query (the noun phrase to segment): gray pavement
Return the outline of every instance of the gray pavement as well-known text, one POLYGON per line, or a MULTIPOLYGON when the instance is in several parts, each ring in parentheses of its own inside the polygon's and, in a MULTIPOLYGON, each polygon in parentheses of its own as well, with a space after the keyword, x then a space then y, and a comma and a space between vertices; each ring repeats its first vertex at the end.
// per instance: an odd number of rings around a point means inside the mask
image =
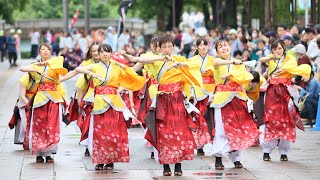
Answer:
MULTIPOLYGON (((55 164, 48 164, 44 163, 40 164, 35 163, 35 157, 28 151, 23 151, 21 146, 13 144, 14 130, 10 130, 7 125, 12 114, 13 107, 15 103, 18 93, 18 79, 24 74, 19 72, 19 68, 9 68, 9 64, 6 60, 4 63, 0 63, 0 97, 1 101, 0 108, 0 180, 33 179, 53 179, 62 180, 85 179, 171 179, 175 178, 180 179, 240 179, 244 180, 251 179, 293 179, 297 180, 314 179, 320 179, 320 132, 311 131, 308 127, 305 132, 298 131, 297 140, 288 153, 289 162, 280 162, 280 156, 276 149, 271 155, 272 161, 267 163, 262 160, 262 152, 260 147, 253 147, 242 152, 242 162, 245 168, 241 169, 235 169, 227 157, 223 157, 223 161, 226 168, 224 171, 218 171, 214 169, 214 161, 210 151, 210 145, 205 146, 206 156, 196 156, 194 160, 183 162, 183 177, 162 177, 162 166, 153 160, 149 159, 149 152, 144 148, 143 130, 138 128, 129 130, 130 153, 131 158, 129 163, 115 163, 115 173, 111 174, 104 171, 99 172, 95 171, 90 158, 82 156, 84 150, 79 144, 80 133, 75 123, 61 129, 61 139, 58 153, 54 156, 55 160, 55 164)), ((72 93, 76 78, 67 81, 64 85, 68 91, 69 97, 72 93)), ((33 60, 22 60, 18 61, 19 66, 29 64, 33 60)))

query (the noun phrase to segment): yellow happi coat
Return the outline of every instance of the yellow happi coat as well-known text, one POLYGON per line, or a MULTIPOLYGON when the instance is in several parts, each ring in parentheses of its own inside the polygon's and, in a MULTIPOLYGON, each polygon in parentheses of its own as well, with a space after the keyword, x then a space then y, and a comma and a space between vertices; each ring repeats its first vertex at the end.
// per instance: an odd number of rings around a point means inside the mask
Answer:
POLYGON ((47 60, 46 63, 49 65, 45 66, 39 66, 35 64, 32 65, 33 68, 43 73, 45 76, 41 78, 41 75, 37 74, 36 72, 32 72, 30 73, 32 77, 36 82, 37 84, 41 83, 42 84, 49 83, 53 83, 57 84, 57 91, 38 91, 35 96, 33 104, 33 108, 36 108, 42 106, 48 102, 50 100, 54 102, 55 103, 63 103, 66 98, 66 92, 62 85, 59 82, 59 76, 67 74, 68 70, 64 68, 63 67, 64 58, 61 56, 47 60))
MULTIPOLYGON (((246 69, 244 65, 235 65, 232 64, 228 65, 224 65, 215 67, 214 73, 214 77, 216 86, 227 83, 225 79, 223 79, 220 77, 226 74, 230 74, 229 78, 229 83, 234 82, 240 85, 246 84, 250 82, 253 78, 252 74, 246 71, 246 69)), ((247 100, 248 98, 245 91, 243 90, 241 91, 234 91, 216 92, 214 96, 214 98, 210 106, 210 107, 217 108, 221 108, 223 107, 230 102, 231 102, 234 97, 236 97, 243 100, 247 100)))
MULTIPOLYGON (((268 66, 268 74, 269 78, 271 74, 272 73, 278 69, 283 69, 284 71, 277 77, 284 78, 292 78, 296 75, 299 75, 305 77, 309 77, 311 72, 311 68, 310 65, 306 64, 303 64, 298 66, 295 57, 292 56, 287 54, 283 58, 285 59, 279 60, 271 60, 266 62, 266 63, 268 66)), ((273 55, 268 55, 271 56, 273 55)))
MULTIPOLYGON (((105 79, 105 83, 95 78, 93 80, 94 87, 100 86, 110 86, 118 89, 120 85, 126 89, 133 91, 139 91, 143 86, 145 82, 145 77, 140 76, 135 73, 132 69, 127 66, 123 69, 112 60, 110 60, 109 67, 101 61, 98 63, 90 65, 92 68, 92 72, 96 73, 101 77, 105 79)), ((83 99, 85 101, 94 103, 92 114, 101 114, 108 110, 111 106, 115 110, 125 112, 127 108, 124 102, 119 94, 94 94, 94 89, 93 87, 89 87, 88 91, 83 99)))

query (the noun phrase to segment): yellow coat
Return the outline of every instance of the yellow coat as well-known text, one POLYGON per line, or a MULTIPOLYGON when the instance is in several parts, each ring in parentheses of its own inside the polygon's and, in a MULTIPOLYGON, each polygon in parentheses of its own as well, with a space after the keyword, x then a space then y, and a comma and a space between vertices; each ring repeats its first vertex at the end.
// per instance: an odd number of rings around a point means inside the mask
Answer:
POLYGON ((43 73, 46 77, 41 78, 41 76, 35 72, 30 73, 33 78, 36 82, 37 84, 42 83, 56 83, 57 85, 57 91, 37 91, 36 95, 35 96, 33 104, 33 108, 41 107, 45 104, 50 100, 54 102, 55 103, 62 103, 66 97, 66 92, 63 87, 59 82, 59 75, 64 75, 68 72, 67 69, 63 68, 63 64, 64 58, 61 56, 47 60, 48 66, 44 66, 32 65, 33 68, 43 73))
MULTIPOLYGON (((224 84, 225 80, 220 77, 226 74, 230 74, 229 79, 230 82, 234 82, 240 85, 246 84, 250 82, 253 78, 252 74, 246 71, 246 69, 244 65, 221 65, 223 66, 219 66, 215 67, 214 73, 214 77, 216 86, 220 84, 224 84)), ((216 108, 220 108, 224 107, 227 103, 231 102, 234 97, 236 97, 243 100, 247 100, 247 96, 245 90, 241 91, 217 92, 215 93, 214 98, 210 106, 211 107, 216 108)))
MULTIPOLYGON (((90 65, 92 68, 92 72, 96 73, 101 77, 106 79, 106 82, 104 86, 109 86, 114 87, 118 89, 120 85, 126 89, 133 91, 139 91, 143 86, 145 82, 145 77, 140 76, 135 73, 132 69, 126 66, 124 69, 115 64, 113 60, 110 60, 110 64, 108 68, 102 61, 98 63, 90 65)), ((94 88, 89 88, 87 93, 83 99, 84 101, 89 102, 93 102, 94 106, 91 114, 101 114, 108 110, 111 106, 115 111, 125 111, 127 108, 120 95, 118 94, 94 94, 94 88)), ((93 81, 94 87, 99 86, 104 83, 94 77, 93 81)))
MULTIPOLYGON (((144 64, 143 71, 144 74, 148 73, 149 78, 154 76, 155 73, 156 75, 156 71, 157 70, 153 69, 153 65, 151 64, 144 64)), ((151 84, 148 89, 149 93, 151 99, 154 99, 156 96, 158 91, 157 84, 151 84)), ((141 54, 140 57, 155 57, 160 55, 155 54, 152 52, 146 52, 148 53, 141 54)))

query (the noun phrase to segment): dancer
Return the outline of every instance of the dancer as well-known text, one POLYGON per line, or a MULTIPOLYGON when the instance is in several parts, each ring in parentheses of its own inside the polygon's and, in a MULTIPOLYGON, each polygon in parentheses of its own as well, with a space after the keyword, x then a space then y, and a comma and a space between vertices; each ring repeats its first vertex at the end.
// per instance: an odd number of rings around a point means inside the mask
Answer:
MULTIPOLYGON (((78 121, 77 123, 80 129, 82 134, 80 142, 88 137, 89 126, 90 114, 92 108, 93 107, 89 105, 85 105, 82 100, 85 95, 88 91, 90 87, 90 84, 92 84, 92 78, 90 78, 85 74, 81 74, 76 83, 76 88, 75 97, 72 97, 72 100, 68 109, 69 114, 68 118, 69 122, 71 122, 76 120, 78 121), (85 122, 88 121, 87 123, 85 122)), ((99 46, 99 42, 94 42, 88 48, 86 60, 81 63, 80 66, 87 66, 93 64, 99 63, 100 59, 100 57, 98 51, 99 46)), ((79 73, 78 72, 74 70, 72 71, 71 71, 59 81, 61 82, 65 81, 77 75, 79 73)), ((84 155, 86 156, 90 156, 90 154, 88 148, 86 148, 84 155)))
POLYGON ((11 129, 15 128, 15 136, 14 143, 17 144, 23 144, 23 149, 25 150, 29 150, 29 137, 30 121, 27 121, 31 118, 26 116, 31 114, 29 113, 30 109, 30 105, 29 102, 34 96, 37 91, 37 87, 38 85, 32 77, 30 73, 29 73, 20 78, 19 80, 20 84, 19 89, 19 97, 16 104, 14 111, 14 113, 9 123, 10 130, 11 129))
POLYGON ((41 57, 41 62, 20 68, 21 72, 29 72, 35 81, 39 83, 35 97, 32 104, 32 112, 30 124, 29 144, 29 148, 32 154, 36 154, 36 162, 43 163, 44 161, 43 157, 44 155, 47 163, 53 163, 54 161, 50 154, 57 152, 57 145, 60 139, 60 121, 62 121, 63 110, 66 105, 65 100, 65 92, 62 86, 59 82, 59 76, 67 74, 67 69, 63 68, 63 57, 60 56, 55 58, 50 59, 52 52, 51 48, 49 44, 41 44, 39 47, 39 53, 41 57))
POLYGON ((271 161, 270 155, 271 151, 278 146, 281 161, 288 161, 287 153, 290 148, 290 142, 295 142, 296 138, 296 131, 295 126, 299 123, 300 119, 295 107, 294 107, 289 110, 289 102, 296 102, 291 100, 291 92, 289 88, 292 86, 291 80, 295 75, 299 75, 306 79, 310 78, 311 68, 309 64, 303 64, 298 66, 296 60, 293 56, 286 54, 286 47, 283 41, 279 40, 274 40, 270 42, 271 50, 271 54, 266 57, 260 58, 260 62, 268 64, 268 81, 269 85, 267 88, 265 96, 265 104, 264 125, 260 126, 260 130, 264 133, 260 137, 260 144, 263 149, 263 161, 271 161))
POLYGON ((196 106, 199 109, 200 113, 197 117, 196 123, 197 127, 193 133, 196 143, 198 147, 197 152, 198 155, 203 155, 205 154, 203 150, 204 145, 211 141, 211 137, 208 131, 208 126, 206 121, 203 117, 207 107, 206 107, 210 94, 212 97, 215 87, 213 75, 214 71, 214 58, 208 54, 209 47, 208 42, 205 38, 199 38, 196 42, 196 52, 194 57, 190 58, 191 61, 195 61, 199 64, 202 75, 203 83, 203 89, 197 86, 192 87, 191 90, 193 91, 191 96, 191 100, 196 106))
POLYGON ((162 35, 159 39, 159 44, 161 52, 167 57, 172 60, 167 62, 159 61, 155 59, 149 59, 141 57, 135 57, 129 60, 137 61, 143 63, 150 64, 154 71, 153 76, 159 84, 158 87, 158 93, 153 101, 149 111, 145 119, 148 129, 145 138, 156 148, 155 157, 164 167, 163 176, 171 176, 172 173, 169 164, 175 164, 174 175, 177 176, 182 176, 181 162, 184 160, 192 160, 194 156, 194 149, 197 148, 190 128, 195 129, 195 126, 189 113, 194 112, 199 112, 193 105, 186 100, 182 92, 183 87, 185 84, 202 86, 202 79, 198 64, 188 60, 184 57, 180 56, 171 56, 174 49, 174 38, 169 35, 162 35))
POLYGON ((111 60, 112 50, 109 45, 104 44, 99 46, 100 63, 75 68, 77 72, 87 74, 91 77, 93 77, 93 88, 90 88, 88 92, 82 100, 86 103, 93 103, 93 108, 90 117, 90 121, 88 138, 80 143, 83 145, 87 145, 92 158, 92 162, 98 165, 94 166, 96 170, 103 170, 101 169, 113 170, 114 166, 113 163, 118 162, 129 162, 129 154, 128 135, 126 121, 134 117, 117 92, 117 89, 121 86, 127 89, 135 91, 141 89, 145 81, 145 78, 137 75, 132 69, 127 66, 111 60))
POLYGON ((258 138, 259 133, 254 123, 252 118, 248 112, 246 103, 247 99, 246 94, 241 85, 248 83, 253 79, 252 75, 246 71, 245 65, 241 65, 242 61, 237 59, 231 58, 231 49, 226 40, 219 40, 214 47, 221 58, 219 59, 215 59, 214 66, 215 64, 214 77, 216 85, 214 98, 207 112, 206 117, 210 129, 208 130, 214 134, 213 145, 213 154, 216 158, 215 167, 218 170, 223 170, 224 166, 221 158, 223 153, 226 153, 235 166, 235 168, 242 168, 243 166, 240 161, 240 151, 253 145, 258 138))

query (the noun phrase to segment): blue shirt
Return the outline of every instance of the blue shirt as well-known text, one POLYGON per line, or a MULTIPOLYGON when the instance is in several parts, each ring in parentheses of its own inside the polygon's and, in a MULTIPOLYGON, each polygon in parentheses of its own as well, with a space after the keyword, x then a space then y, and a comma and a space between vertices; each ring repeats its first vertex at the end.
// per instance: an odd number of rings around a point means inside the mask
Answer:
POLYGON ((306 89, 302 89, 300 92, 300 97, 302 97, 306 95, 306 94, 310 94, 309 95, 308 97, 314 99, 318 101, 319 97, 320 89, 320 83, 315 79, 311 79, 307 86, 306 85, 306 89))

